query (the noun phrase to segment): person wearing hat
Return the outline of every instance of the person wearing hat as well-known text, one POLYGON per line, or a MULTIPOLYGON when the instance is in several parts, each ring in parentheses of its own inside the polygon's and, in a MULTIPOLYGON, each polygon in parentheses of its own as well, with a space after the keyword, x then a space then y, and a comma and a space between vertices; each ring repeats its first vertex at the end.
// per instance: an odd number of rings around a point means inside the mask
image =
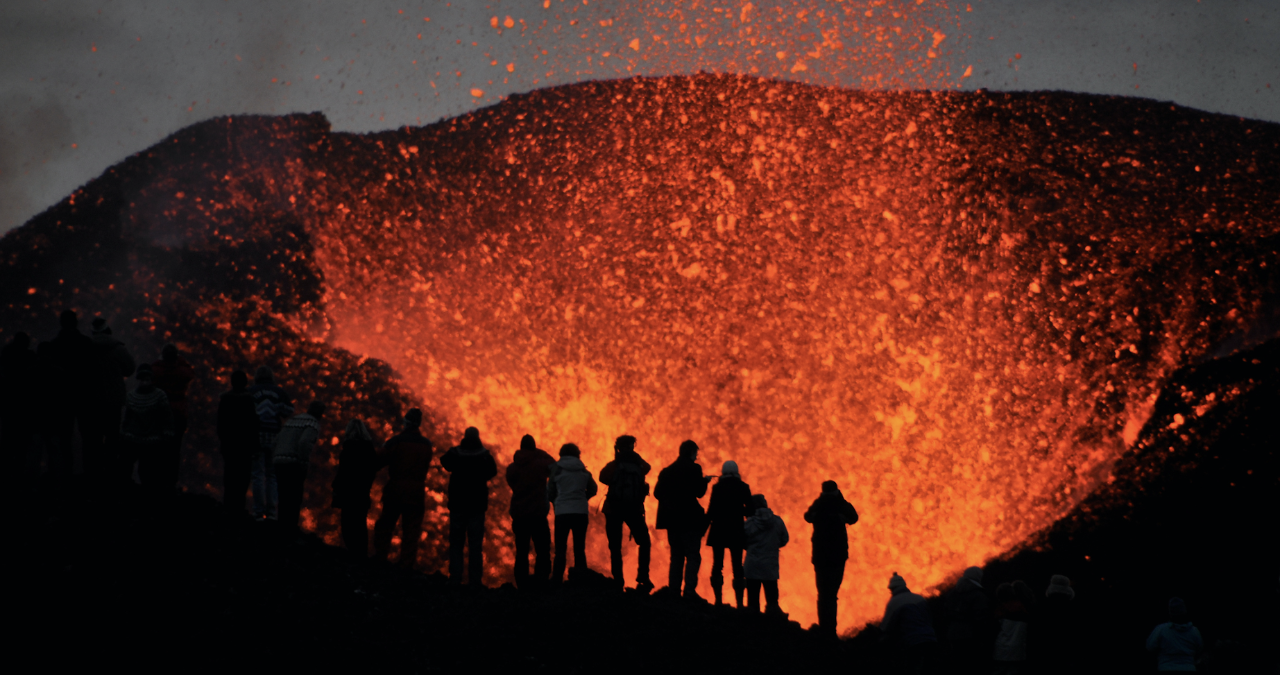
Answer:
POLYGON ((1063 575, 1053 575, 1045 593, 1045 598, 1038 612, 1034 649, 1031 655, 1041 673, 1074 673, 1080 670, 1078 659, 1078 632, 1081 621, 1076 610, 1075 593, 1069 578, 1063 575))
POLYGON ((588 526, 588 501, 599 492, 596 482, 580 458, 580 449, 576 444, 567 443, 560 448, 558 461, 550 467, 550 476, 547 487, 548 500, 555 505, 555 555, 551 581, 558 583, 562 582, 567 562, 567 547, 569 535, 573 534, 574 546, 574 569, 581 572, 588 569, 586 554, 586 537, 588 526))
POLYGON ((857 523, 859 517, 853 505, 844 498, 835 481, 829 480, 822 483, 822 492, 805 513, 804 519, 813 525, 811 561, 814 567, 817 590, 818 625, 821 631, 830 636, 835 636, 837 631, 838 603, 838 593, 841 586, 848 557, 848 538, 847 527, 857 523))
POLYGON ((752 501, 750 487, 741 478, 737 463, 731 460, 723 463, 720 477, 712 489, 707 515, 710 523, 706 544, 712 548, 713 555, 710 579, 716 607, 723 604, 722 597, 724 555, 727 549, 730 555, 735 600, 737 608, 742 609, 745 578, 743 571, 743 557, 745 545, 744 523, 755 511, 752 501))
POLYGON ((441 456, 441 466, 451 474, 448 487, 449 529, 449 563, 450 581, 461 584, 464 570, 464 546, 470 549, 466 567, 469 584, 476 587, 482 586, 483 562, 483 543, 489 494, 488 481, 497 475, 496 463, 490 451, 483 445, 477 427, 468 427, 461 442, 441 456))
POLYGON ((961 674, 970 673, 975 674, 988 672, 991 658, 990 648, 994 638, 994 618, 990 601, 982 585, 984 571, 979 567, 973 566, 966 569, 954 588, 946 595, 944 605, 948 621, 944 639, 946 655, 952 672, 961 674))
POLYGON ((892 647, 896 672, 909 673, 928 672, 937 647, 937 640, 929 610, 925 598, 910 591, 904 578, 894 571, 887 587, 891 593, 880 628, 882 634, 881 639, 892 647))
MULTIPOLYGON (((394 529, 399 519, 401 529, 401 540, 398 564, 402 569, 411 570, 416 561, 425 510, 426 477, 433 455, 433 444, 420 433, 424 414, 416 407, 405 412, 402 432, 385 441, 377 462, 388 467, 388 481, 382 492, 380 514, 374 528, 375 560, 387 561, 394 529)), ((356 492, 343 500, 344 519, 348 508, 355 506, 362 519, 367 511, 368 488, 361 487, 365 489, 365 510, 360 512, 355 502, 360 495, 356 492)), ((361 552, 368 549, 360 547, 359 532, 354 522, 351 527, 355 536, 348 540, 345 533, 347 526, 344 521, 344 539, 349 547, 361 552)), ((344 447, 343 462, 347 451, 344 447)))
POLYGON ((1148 651, 1157 655, 1158 672, 1196 672, 1196 663, 1203 651, 1203 639, 1199 631, 1190 621, 1186 604, 1180 597, 1174 597, 1167 603, 1170 621, 1157 626, 1149 636, 1146 645, 1148 651))
POLYGON ((780 576, 780 549, 789 544, 789 534, 784 521, 769 509, 766 497, 760 493, 752 496, 753 514, 744 524, 745 543, 747 548, 744 569, 747 589, 748 609, 752 612, 760 612, 760 592, 763 588, 767 605, 766 614, 785 617, 779 603, 778 580, 780 576))
POLYGON ((527 434, 521 438, 520 448, 514 453, 513 459, 506 469, 505 479, 512 492, 509 510, 515 547, 514 575, 516 587, 522 590, 541 585, 548 580, 551 567, 551 536, 547 518, 550 509, 547 488, 550 466, 556 462, 551 455, 538 447, 533 436, 527 434), (531 542, 535 559, 533 577, 529 572, 529 556, 531 542))
POLYGON ((174 435, 174 424, 170 405, 165 393, 154 385, 152 370, 150 364, 142 364, 135 370, 136 388, 127 394, 121 430, 122 443, 121 466, 126 480, 130 479, 135 461, 143 488, 155 495, 164 492, 163 452, 168 441, 174 435))
POLYGON ((699 447, 693 440, 686 440, 680 445, 678 458, 660 472, 653 494, 659 502, 656 528, 666 530, 670 549, 670 561, 668 573, 668 589, 680 595, 683 580, 683 598, 699 599, 696 589, 701 560, 702 537, 706 529, 705 511, 698 500, 706 494, 711 478, 704 476, 700 465, 696 463, 699 447))

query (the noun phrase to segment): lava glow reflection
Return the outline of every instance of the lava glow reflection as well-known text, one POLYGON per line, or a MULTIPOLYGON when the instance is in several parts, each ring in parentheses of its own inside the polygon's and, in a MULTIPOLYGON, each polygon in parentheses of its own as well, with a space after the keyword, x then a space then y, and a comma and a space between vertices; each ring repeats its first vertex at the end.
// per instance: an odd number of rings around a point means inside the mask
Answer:
MULTIPOLYGON (((792 530, 793 544, 783 552, 782 606, 805 625, 815 619, 805 509, 827 477, 837 480, 863 517, 851 534, 851 558, 842 597, 842 629, 860 625, 882 611, 888 575, 897 569, 919 590, 1010 548, 1061 516, 1100 480, 1141 427, 1161 378, 1246 320, 1256 303, 1246 279, 1275 253, 1251 250, 1248 242, 1275 228, 1265 211, 1211 216, 1184 198, 1204 176, 1174 163, 1160 116, 1098 124, 1090 102, 943 94, 871 94, 728 76, 602 82, 540 92, 434 127, 362 137, 332 135, 323 166, 297 207, 314 213, 318 261, 325 275, 329 342, 391 362, 427 404, 459 425, 478 425, 506 459, 527 431, 549 450, 574 440, 594 471, 608 460, 613 436, 632 432, 649 461, 665 466, 685 437, 698 440, 708 474, 734 458, 754 490, 765 493, 792 530)), ((664 545, 657 545, 654 579, 664 579, 664 545)))

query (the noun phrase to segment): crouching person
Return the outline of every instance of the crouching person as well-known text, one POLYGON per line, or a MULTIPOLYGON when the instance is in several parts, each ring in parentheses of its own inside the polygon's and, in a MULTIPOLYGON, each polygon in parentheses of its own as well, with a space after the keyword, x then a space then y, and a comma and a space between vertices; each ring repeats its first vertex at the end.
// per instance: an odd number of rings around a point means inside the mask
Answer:
POLYGON ((778 583, 780 567, 779 558, 781 548, 788 544, 789 535, 784 521, 770 510, 763 494, 752 495, 755 514, 745 521, 744 530, 747 549, 744 569, 747 585, 748 609, 753 612, 760 612, 760 592, 763 587, 767 604, 766 613, 773 615, 784 615, 778 603, 779 594, 778 583))

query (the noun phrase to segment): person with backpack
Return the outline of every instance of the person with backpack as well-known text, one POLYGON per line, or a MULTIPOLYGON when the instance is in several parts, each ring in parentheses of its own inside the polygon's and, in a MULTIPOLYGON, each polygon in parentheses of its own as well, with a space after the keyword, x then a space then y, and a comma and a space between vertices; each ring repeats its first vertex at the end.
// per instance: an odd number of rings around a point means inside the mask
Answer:
POLYGON ((254 519, 276 520, 278 508, 278 485, 271 456, 282 422, 294 413, 294 404, 289 395, 275 383, 272 369, 264 364, 256 370, 254 384, 247 389, 253 397, 259 421, 257 450, 251 459, 252 506, 254 519))
POLYGON ((606 531, 611 561, 611 571, 615 584, 624 588, 622 527, 625 523, 631 537, 638 545, 637 589, 646 594, 654 588, 650 575, 651 540, 645 516, 645 501, 651 489, 646 479, 651 467, 635 450, 636 438, 630 435, 621 435, 615 441, 615 457, 599 472, 600 482, 609 488, 602 508, 606 518, 606 531))
POLYGON ((766 611, 769 615, 785 616, 779 605, 778 580, 780 576, 780 549, 789 543, 789 534, 784 521, 770 510, 765 495, 758 494, 751 497, 755 512, 743 525, 747 549, 744 570, 746 579, 749 611, 760 613, 760 592, 763 587, 767 604, 766 611))
POLYGON ((272 455, 272 461, 279 488, 279 520, 285 533, 296 532, 302 504, 304 488, 312 454, 320 435, 321 423, 326 407, 322 401, 313 401, 308 407, 307 412, 293 417, 286 422, 278 435, 272 455))
POLYGON ((704 511, 699 501, 707 492, 710 477, 704 477, 701 466, 696 463, 699 447, 693 440, 686 440, 680 445, 678 458, 660 472, 653 494, 658 501, 657 529, 666 529, 671 552, 668 576, 668 589, 680 595, 682 578, 684 586, 682 596, 688 599, 699 599, 696 589, 701 559, 700 547, 707 524, 704 511))
MULTIPOLYGON (((364 421, 358 418, 351 418, 344 431, 342 449, 331 488, 331 503, 333 508, 339 510, 342 541, 346 549, 358 560, 366 560, 369 553, 368 511, 371 505, 370 492, 380 464, 372 433, 364 421)), ((430 461, 430 450, 426 458, 430 461)))
POLYGON ((552 577, 553 584, 562 582, 567 562, 567 547, 569 534, 574 536, 574 569, 580 571, 588 570, 586 554, 586 535, 588 527, 588 501, 598 493, 597 485, 580 458, 580 449, 574 443, 567 443, 559 449, 560 460, 551 466, 547 490, 548 499, 555 507, 555 556, 552 577))
POLYGON ((1198 629, 1191 623, 1185 602, 1181 598, 1175 597, 1170 599, 1168 607, 1170 621, 1156 626, 1147 639, 1146 646, 1148 651, 1157 655, 1158 672, 1196 672, 1196 663, 1203 652, 1203 639, 1198 629))
POLYGON ((721 476, 712 489, 707 515, 709 526, 706 543, 712 548, 713 555, 710 581, 716 606, 723 605, 722 589, 724 581, 723 573, 725 551, 729 553, 733 579, 732 585, 737 609, 742 609, 745 584, 743 561, 745 545, 744 520, 755 513, 750 487, 741 479, 737 463, 733 461, 725 461, 722 466, 721 476))
POLYGON ((469 548, 469 558, 467 566, 468 582, 473 586, 481 586, 483 571, 483 543, 489 494, 488 481, 498 474, 496 464, 491 452, 483 446, 477 427, 468 427, 460 444, 450 449, 441 459, 442 467, 451 474, 448 489, 448 506, 450 513, 449 536, 450 540, 449 563, 450 581, 461 584, 463 573, 464 546, 469 548))
MULTIPOLYGON (((381 513, 375 524, 374 535, 375 559, 383 563, 387 559, 396 522, 400 520, 401 530, 400 556, 398 562, 401 569, 408 570, 415 566, 425 510, 426 478, 434 452, 433 444, 420 433, 424 415, 420 409, 414 408, 406 412, 403 419, 404 430, 386 442, 379 457, 379 463, 388 467, 388 481, 382 492, 381 513)), ((467 506, 476 507, 474 494, 468 495, 459 490, 456 500, 451 488, 450 495, 451 521, 451 573, 453 573, 453 517, 467 517, 459 513, 467 506), (458 511, 452 510, 455 500, 458 506, 458 511)), ((480 559, 480 537, 473 537, 472 542, 473 561, 480 559)), ((473 571, 473 583, 479 583, 479 574, 473 571)), ((460 559, 462 547, 460 542, 456 547, 460 559)), ((455 579, 460 579, 461 570, 457 569, 455 579)), ((487 503, 487 488, 483 495, 487 503)), ((466 470, 454 465, 459 472, 466 470)), ((480 522, 483 527, 483 508, 480 522)))
POLYGON ((818 625, 822 632, 833 638, 837 633, 838 593, 842 583, 848 556, 848 526, 857 523, 858 515, 854 507, 844 498, 835 481, 829 480, 822 483, 822 492, 805 513, 804 519, 813 525, 811 561, 814 567, 817 590, 818 625))
POLYGON ((535 439, 526 433, 504 474, 512 493, 509 510, 515 546, 514 574, 516 587, 522 590, 542 585, 548 580, 551 568, 550 553, 551 535, 547 517, 550 509, 547 488, 550 468, 556 461, 550 454, 537 447, 535 439), (529 556, 531 542, 535 558, 533 577, 529 573, 529 556))
POLYGON ((250 462, 258 441, 258 419, 252 395, 247 391, 248 377, 244 371, 236 370, 230 376, 232 390, 221 394, 217 411, 217 431, 223 462, 224 488, 224 508, 229 516, 245 516, 245 505, 250 479, 250 462))

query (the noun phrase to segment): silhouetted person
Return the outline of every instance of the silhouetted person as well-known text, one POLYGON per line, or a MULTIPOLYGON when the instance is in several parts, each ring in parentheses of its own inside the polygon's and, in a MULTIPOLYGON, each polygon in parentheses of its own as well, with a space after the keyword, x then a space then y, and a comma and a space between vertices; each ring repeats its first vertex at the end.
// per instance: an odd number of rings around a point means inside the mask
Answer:
POLYGON ((763 587, 766 600, 766 613, 773 615, 783 615, 779 602, 778 580, 780 576, 780 549, 789 543, 789 534, 784 521, 770 510, 765 495, 758 494, 751 497, 755 512, 744 524, 745 543, 747 547, 744 568, 747 588, 748 608, 757 614, 760 610, 760 592, 763 587))
POLYGON ((1198 629, 1191 623, 1185 602, 1180 598, 1176 597, 1169 600, 1168 607, 1170 621, 1156 626, 1148 637, 1146 645, 1148 651, 1156 655, 1159 672, 1177 672, 1196 671, 1195 663, 1203 651, 1203 639, 1198 629))
POLYGON ((729 554, 733 578, 732 586, 737 608, 742 609, 745 586, 743 559, 745 547, 744 523, 746 518, 754 514, 755 510, 749 486, 742 480, 736 462, 727 460, 723 464, 720 478, 712 489, 707 515, 710 522, 706 544, 712 548, 713 560, 710 579, 716 606, 723 605, 722 589, 723 583, 724 556, 727 549, 729 554))
MULTIPOLYGON (((369 556, 368 512, 371 505, 371 489, 380 465, 372 434, 367 425, 360 419, 354 418, 347 422, 331 492, 332 507, 341 511, 340 522, 342 539, 347 550, 362 561, 369 556)), ((429 464, 431 456, 430 444, 426 443, 424 465, 429 464)))
POLYGON ((559 452, 560 460, 551 466, 547 494, 555 510, 555 556, 552 579, 556 584, 562 581, 566 566, 568 537, 572 532, 574 543, 574 570, 584 571, 588 569, 586 554, 586 535, 588 527, 588 500, 597 494, 598 488, 590 473, 580 459, 580 449, 574 443, 562 445, 559 452))
POLYGON ((606 518, 606 531, 611 561, 611 571, 614 581, 620 588, 625 586, 622 549, 622 528, 625 523, 631 537, 638 546, 637 588, 647 594, 654 586, 650 578, 651 539, 645 516, 645 501, 651 491, 646 479, 651 467, 635 450, 636 438, 629 435, 622 435, 615 440, 615 457, 599 472, 600 482, 609 488, 602 507, 606 518))
POLYGON ((259 367, 255 373, 254 384, 248 389, 254 400, 259 422, 257 451, 251 459, 251 475, 253 495, 253 515, 255 519, 275 520, 277 516, 278 487, 271 456, 283 420, 293 415, 294 403, 287 393, 275 384, 272 370, 265 365, 259 367))
POLYGON ((152 364, 155 385, 166 393, 173 413, 174 423, 174 433, 165 449, 163 469, 166 475, 163 479, 171 491, 176 486, 180 468, 182 443, 187 429, 188 417, 186 398, 187 389, 194 378, 194 369, 190 364, 180 357, 176 345, 166 344, 162 349, 162 355, 160 360, 152 364))
POLYGON ((1069 578, 1063 575, 1053 575, 1038 613, 1036 630, 1033 638, 1031 658, 1037 663, 1039 672, 1051 674, 1060 673, 1077 673, 1081 668, 1077 655, 1079 648, 1080 619, 1074 604, 1075 593, 1069 578))
POLYGON ((37 351, 47 403, 48 418, 44 423, 48 425, 49 473, 64 477, 71 475, 73 467, 73 441, 78 421, 83 427, 87 414, 88 402, 86 394, 91 375, 94 371, 93 344, 90 338, 79 331, 77 313, 66 309, 60 316, 60 330, 53 339, 41 343, 37 351))
POLYGON ((822 483, 822 492, 805 513, 804 519, 813 525, 811 561, 814 567, 817 592, 817 605, 820 629, 825 633, 832 636, 836 635, 838 612, 838 593, 842 583, 848 556, 848 526, 857 523, 858 515, 852 504, 845 500, 835 481, 829 480, 822 483))
POLYGON ((425 505, 426 476, 433 456, 433 444, 422 435, 420 429, 423 419, 422 411, 414 407, 405 414, 403 431, 387 441, 380 456, 380 463, 388 467, 388 481, 382 492, 381 512, 374 529, 375 558, 381 562, 387 559, 396 522, 401 522, 401 541, 398 566, 409 571, 416 564, 417 552, 421 536, 425 505))
POLYGON ((306 477, 310 464, 311 455, 320 436, 320 424, 325 411, 325 403, 313 400, 306 413, 295 416, 286 421, 278 435, 272 457, 279 490, 279 521, 286 532, 295 531, 298 527, 306 477))
POLYGON ((120 421, 126 393, 125 380, 134 374, 136 366, 133 357, 123 343, 112 335, 112 331, 104 318, 98 317, 92 320, 92 355, 93 367, 87 382, 85 415, 81 423, 82 455, 85 474, 103 477, 113 473, 118 462, 120 421))
POLYGON ((551 532, 548 524, 549 502, 547 490, 549 471, 555 460, 550 454, 537 447, 535 439, 526 433, 505 472, 506 481, 512 491, 509 512, 511 516, 515 550, 514 575, 517 588, 524 589, 541 585, 548 580, 551 567, 551 532), (533 577, 529 573, 529 558, 531 543, 535 558, 533 577))
POLYGON ((928 607, 923 597, 910 591, 904 579, 895 572, 891 577, 888 587, 892 595, 886 606, 885 614, 881 623, 882 639, 892 647, 895 672, 915 674, 929 672, 937 649, 937 639, 928 607))
POLYGON ((252 395, 248 391, 248 376, 243 370, 236 370, 230 375, 231 389, 220 396, 217 414, 217 432, 223 461, 224 481, 224 507, 228 514, 237 516, 245 514, 245 507, 250 478, 250 463, 257 446, 258 420, 252 395))
POLYGON ((5 483, 12 491, 21 486, 25 489, 33 486, 39 471, 39 455, 36 449, 35 438, 38 427, 36 420, 39 412, 41 376, 36 354, 30 347, 30 336, 24 332, 18 332, 0 351, 0 455, 6 471, 5 483))
POLYGON ((996 590, 996 613, 998 628, 993 651, 993 659, 995 663, 995 673, 1011 675, 1025 671, 1028 653, 1027 647, 1031 628, 1031 618, 1034 605, 1034 596, 1029 587, 1021 580, 1010 583, 1000 584, 996 590))
POLYGON ((154 385, 151 366, 143 363, 135 370, 136 388, 127 394, 121 430, 122 441, 121 446, 122 470, 127 481, 131 477, 135 460, 143 489, 153 496, 167 494, 166 481, 168 474, 165 464, 165 455, 174 431, 172 411, 165 393, 154 385))
POLYGON ((944 605, 948 620, 945 636, 945 648, 951 672, 960 673, 986 674, 990 671, 991 653, 990 647, 994 636, 991 629, 994 619, 990 600, 982 586, 983 572, 980 567, 968 567, 962 577, 944 599, 944 605))
POLYGON ((659 503, 656 528, 666 530, 671 551, 668 579, 668 586, 673 592, 680 593, 682 578, 684 583, 683 598, 699 598, 696 589, 701 559, 701 539, 706 527, 705 513, 699 501, 707 492, 709 478, 704 477, 701 466, 696 463, 699 447, 693 440, 686 440, 680 446, 678 459, 661 471, 653 494, 659 503))
POLYGON ((441 459, 442 466, 451 473, 448 490, 448 507, 450 511, 450 579, 456 583, 462 583, 464 544, 469 550, 469 558, 467 566, 468 582, 476 587, 482 584, 483 564, 483 543, 489 492, 488 483, 497 473, 496 461, 481 442, 478 429, 468 426, 460 444, 450 449, 441 459))

